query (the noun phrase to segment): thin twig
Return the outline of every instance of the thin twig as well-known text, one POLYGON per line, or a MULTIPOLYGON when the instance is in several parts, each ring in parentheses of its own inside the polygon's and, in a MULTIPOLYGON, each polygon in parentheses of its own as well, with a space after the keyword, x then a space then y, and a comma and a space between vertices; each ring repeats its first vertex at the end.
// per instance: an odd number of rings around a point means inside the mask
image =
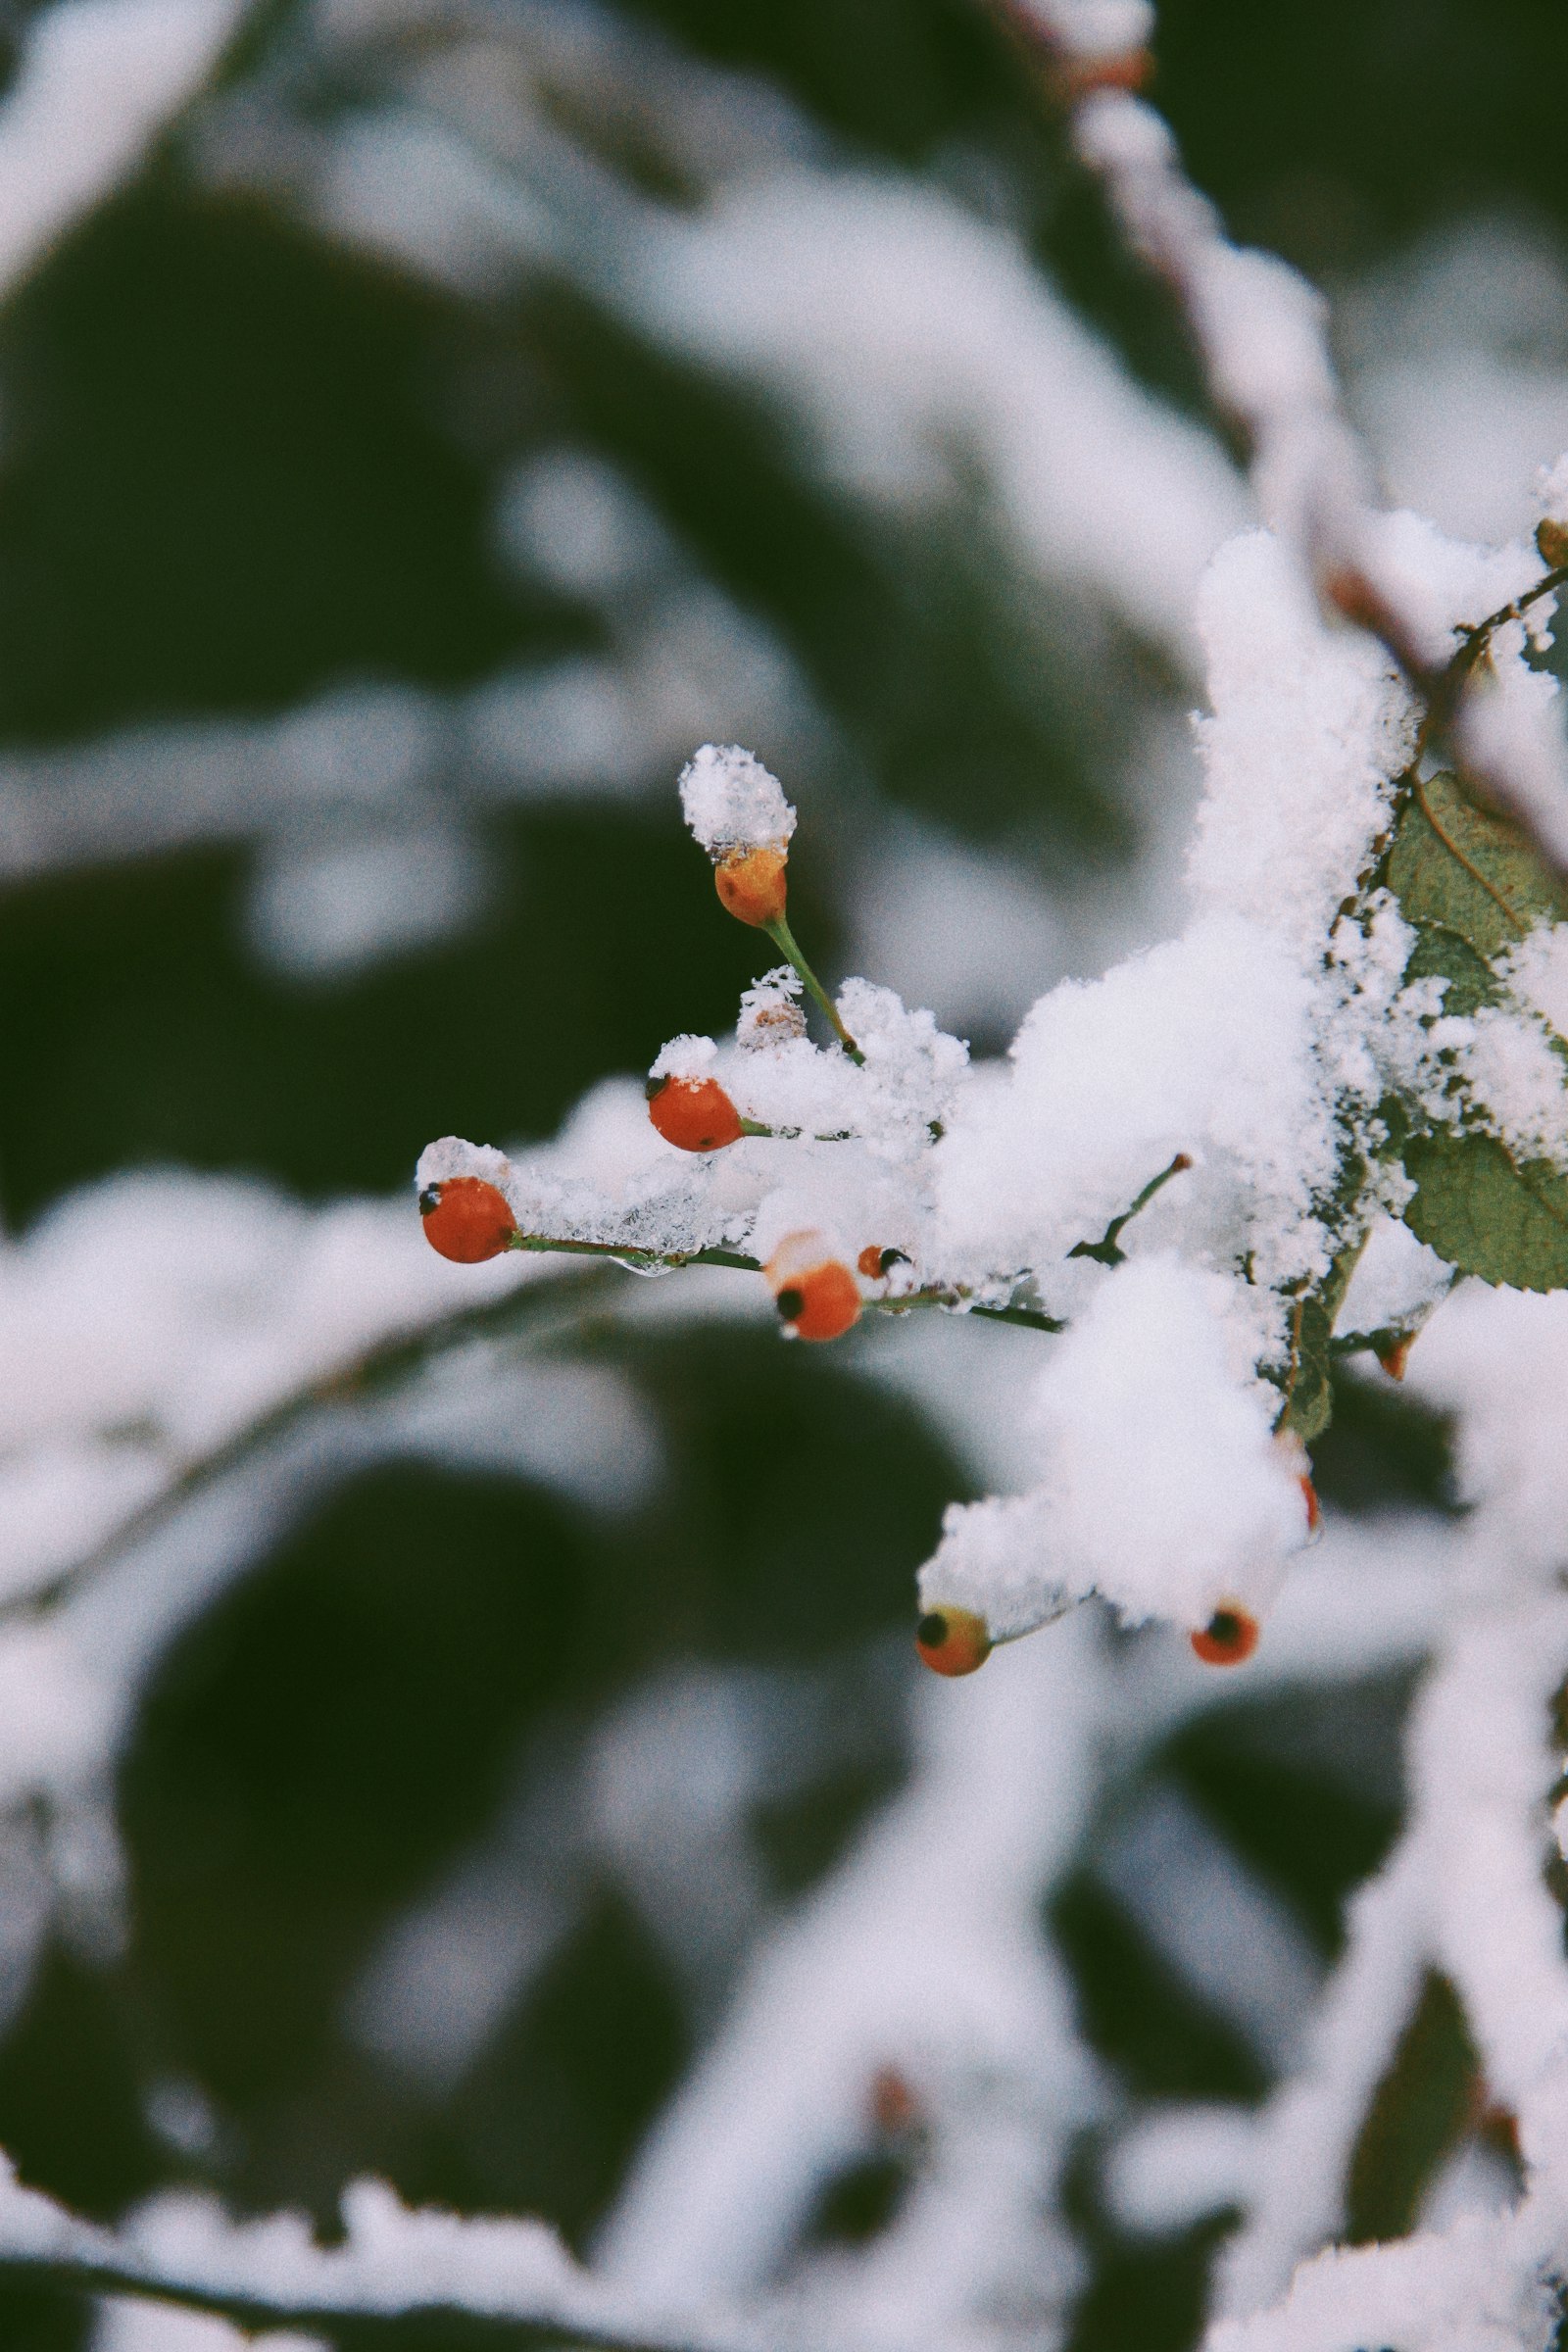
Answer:
POLYGON ((1562 851, 1544 839, 1534 816, 1532 785, 1505 760, 1478 774, 1455 739, 1466 687, 1495 629, 1568 582, 1568 565, 1557 565, 1521 597, 1468 629, 1455 656, 1436 664, 1424 651, 1422 615, 1369 564, 1368 530, 1378 517, 1366 457, 1346 416, 1314 290, 1283 261, 1233 245, 1214 207, 1187 177, 1167 122, 1136 90, 1148 76, 1150 59, 1141 47, 1117 55, 1095 52, 1093 11, 1081 19, 1069 0, 990 0, 1044 72, 1047 87, 1066 118, 1069 144, 1080 165, 1101 184, 1128 245, 1171 290, 1216 409, 1240 435, 1260 503, 1296 542, 1324 606, 1376 635, 1423 705, 1422 749, 1446 736, 1454 766, 1484 801, 1502 803, 1551 868, 1563 870, 1562 851), (1267 308, 1270 337, 1276 345, 1296 344, 1296 369, 1255 366, 1243 314, 1253 300, 1267 308))
POLYGON ((663 2331, 557 2318, 514 2316, 477 2310, 447 2300, 416 2301, 400 2310, 356 2309, 219 2288, 106 2262, 0 2254, 0 2281, 82 2297, 126 2296, 215 2316, 246 2331, 293 2331, 327 2340, 338 2352, 426 2352, 437 2343, 443 2352, 536 2352, 539 2347, 582 2348, 582 2352, 704 2352, 699 2340, 686 2331, 663 2331))
POLYGON ((477 1342, 517 1339, 558 1309, 575 1318, 611 1289, 604 1272, 586 1270, 540 1281, 477 1305, 466 1306, 420 1327, 396 1333, 327 1373, 299 1386, 217 1446, 184 1464, 162 1492, 123 1520, 94 1547, 0 1610, 0 1621, 54 1607, 79 1583, 84 1583, 165 1529, 191 1503, 317 1411, 348 1403, 360 1404, 392 1390, 445 1355, 477 1342))
POLYGON ((1174 1176, 1190 1169, 1193 1163, 1189 1154, 1179 1152, 1166 1166, 1143 1188, 1126 1210, 1110 1220, 1100 1242, 1081 1241, 1067 1251, 1068 1258, 1088 1258, 1112 1268, 1124 1262, 1127 1254, 1119 1248, 1119 1238, 1123 1230, 1149 1203, 1174 1176))

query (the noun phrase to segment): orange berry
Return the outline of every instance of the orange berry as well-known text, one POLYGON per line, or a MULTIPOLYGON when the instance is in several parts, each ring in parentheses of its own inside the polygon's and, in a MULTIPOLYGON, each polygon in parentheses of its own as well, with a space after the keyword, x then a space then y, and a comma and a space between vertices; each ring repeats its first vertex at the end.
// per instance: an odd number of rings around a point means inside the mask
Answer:
POLYGON ((1409 1353, 1414 1342, 1415 1334, 1407 1333, 1395 1339, 1386 1350, 1379 1353, 1376 1359, 1387 1375, 1396 1381, 1403 1381, 1405 1374, 1409 1353))
POLYGON ((1315 1537, 1320 1533, 1322 1524, 1322 1511, 1320 1501, 1310 1475, 1302 1474, 1298 1481, 1306 1507, 1308 1537, 1315 1537))
POLYGON ((874 1281, 881 1279, 883 1271, 881 1247, 869 1244, 859 1251, 857 1261, 858 1270, 865 1279, 874 1281))
POLYGON ((726 909, 740 920, 754 927, 764 927, 781 919, 785 913, 787 851, 774 846, 728 852, 715 866, 714 876, 717 893, 726 909))
POLYGON ((850 1269, 829 1257, 824 1265, 815 1265, 803 1275, 793 1275, 773 1297, 779 1311, 798 1339, 839 1339, 860 1316, 860 1289, 850 1269))
POLYGON ((831 1340, 849 1329, 858 1319, 863 1302, 851 1267, 832 1255, 825 1236, 812 1230, 788 1234, 778 1245, 763 1270, 781 1317, 796 1337, 813 1341, 831 1340))
POLYGON ((649 1114, 654 1127, 667 1143, 687 1152, 704 1152, 721 1149, 739 1140, 743 1133, 740 1116, 724 1089, 713 1079, 693 1080, 662 1078, 649 1081, 649 1114))
POLYGON ((1260 1632, 1257 1620, 1236 1602, 1226 1602, 1216 1610, 1205 1627, 1190 1635, 1191 1645, 1200 1659, 1211 1665, 1226 1666, 1242 1663, 1255 1651, 1260 1632))
POLYGON ((458 1177, 431 1184, 420 1192, 418 1201, 425 1238, 442 1256, 459 1263, 478 1263, 506 1250, 517 1229, 512 1210, 501 1191, 487 1181, 473 1177, 458 1177))
POLYGON ((910 2133, 920 2122, 920 2102, 902 2070, 892 2063, 876 2069, 869 2086, 868 2106, 871 2120, 878 2132, 889 2137, 899 2137, 910 2133))
POLYGON ((861 1296, 851 1270, 840 1261, 830 1260, 790 1277, 775 1292, 775 1302, 781 1317, 799 1339, 821 1342, 837 1338, 852 1327, 861 1313, 861 1296))
POLYGON ((916 1628, 916 1649, 922 1661, 933 1671, 948 1678, 971 1674, 984 1664, 993 1646, 985 1619, 970 1611, 951 1605, 924 1612, 916 1628))

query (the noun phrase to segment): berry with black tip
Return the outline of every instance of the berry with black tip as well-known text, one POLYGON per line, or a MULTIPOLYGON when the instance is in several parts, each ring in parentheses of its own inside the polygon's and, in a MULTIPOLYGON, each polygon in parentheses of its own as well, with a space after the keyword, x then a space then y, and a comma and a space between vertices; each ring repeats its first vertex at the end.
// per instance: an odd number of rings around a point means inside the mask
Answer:
POLYGON ((427 1185, 419 1194, 418 1202, 425 1238, 437 1252, 455 1263, 478 1263, 503 1252, 511 1246, 518 1227, 504 1195, 491 1182, 475 1177, 454 1177, 427 1185))
POLYGON ((1216 1609, 1205 1627, 1191 1633, 1190 1640, 1195 1653, 1204 1663, 1219 1666, 1232 1666, 1242 1663, 1251 1656, 1257 1645, 1260 1630, 1257 1619, 1236 1602, 1225 1602, 1216 1609))
POLYGON ((916 1628, 916 1649, 923 1663, 935 1672, 946 1677, 967 1676, 984 1664, 993 1646, 986 1621, 973 1611, 946 1604, 923 1613, 916 1628))
POLYGON ((852 1268, 832 1253, 822 1235, 808 1232, 786 1237, 763 1269, 782 1321, 793 1337, 819 1343, 840 1337, 858 1321, 863 1301, 852 1268))

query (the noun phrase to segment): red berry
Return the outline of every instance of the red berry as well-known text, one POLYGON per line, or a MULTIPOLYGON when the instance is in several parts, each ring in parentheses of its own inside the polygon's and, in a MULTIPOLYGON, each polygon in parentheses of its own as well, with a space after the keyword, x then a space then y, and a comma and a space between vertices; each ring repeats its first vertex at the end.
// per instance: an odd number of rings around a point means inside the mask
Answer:
POLYGON ((1313 1481, 1309 1475, 1302 1474, 1298 1481, 1306 1508, 1308 1537, 1315 1537, 1320 1533, 1322 1524, 1322 1511, 1320 1501, 1313 1481))
POLYGON ((1200 1659, 1211 1665, 1224 1666, 1240 1664, 1250 1657, 1257 1646, 1260 1629, 1256 1619, 1237 1603, 1227 1601, 1216 1610, 1205 1627, 1190 1635, 1191 1645, 1200 1659))
POLYGON ((787 889, 787 852, 781 848, 767 847, 732 851, 715 865, 715 888, 723 906, 740 920, 755 927, 764 927, 781 919, 785 912, 787 889))
POLYGON ((703 1152, 718 1150, 740 1140, 743 1130, 740 1116, 724 1089, 713 1079, 692 1080, 669 1078, 649 1081, 649 1115, 654 1126, 665 1141, 686 1152, 703 1152))
POLYGON ((877 2069, 871 2080, 868 2101, 871 2120, 878 2132, 889 2137, 902 2137, 910 2133, 920 2123, 920 2102, 904 2073, 896 2065, 886 2064, 877 2069))
POLYGON ((787 1236, 763 1269, 781 1317, 796 1337, 810 1341, 827 1341, 842 1335, 858 1320, 862 1302, 858 1287, 849 1265, 827 1253, 827 1246, 822 1235, 808 1232, 787 1236))
POLYGON ((458 1177, 431 1184, 421 1191, 418 1201, 425 1238, 442 1256, 459 1263, 478 1263, 506 1250, 517 1229, 512 1210, 501 1191, 487 1181, 473 1177, 458 1177))
POLYGON ((968 1675, 984 1664, 993 1647, 989 1630, 983 1618, 973 1612, 954 1606, 945 1606, 924 1612, 916 1629, 916 1649, 923 1662, 935 1672, 948 1678, 968 1675))

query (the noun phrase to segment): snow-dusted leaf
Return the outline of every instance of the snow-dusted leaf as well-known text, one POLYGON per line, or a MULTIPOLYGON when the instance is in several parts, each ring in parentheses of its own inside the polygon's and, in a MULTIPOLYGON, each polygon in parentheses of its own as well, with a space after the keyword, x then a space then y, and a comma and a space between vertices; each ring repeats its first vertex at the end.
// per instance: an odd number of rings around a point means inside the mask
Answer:
POLYGON ((1549 1291, 1568 1287, 1568 1178, 1545 1162, 1516 1163, 1502 1144, 1485 1134, 1438 1132, 1414 1138, 1405 1151, 1405 1168, 1418 1187, 1403 1215, 1415 1234, 1452 1265, 1491 1284, 1532 1291, 1549 1291))
POLYGON ((1516 943, 1541 923, 1568 918, 1568 896, 1522 832, 1500 813, 1478 807, 1451 773, 1431 777, 1413 793, 1398 821, 1389 860, 1388 879, 1406 920, 1424 933, 1434 927, 1454 934, 1484 959, 1516 943))

